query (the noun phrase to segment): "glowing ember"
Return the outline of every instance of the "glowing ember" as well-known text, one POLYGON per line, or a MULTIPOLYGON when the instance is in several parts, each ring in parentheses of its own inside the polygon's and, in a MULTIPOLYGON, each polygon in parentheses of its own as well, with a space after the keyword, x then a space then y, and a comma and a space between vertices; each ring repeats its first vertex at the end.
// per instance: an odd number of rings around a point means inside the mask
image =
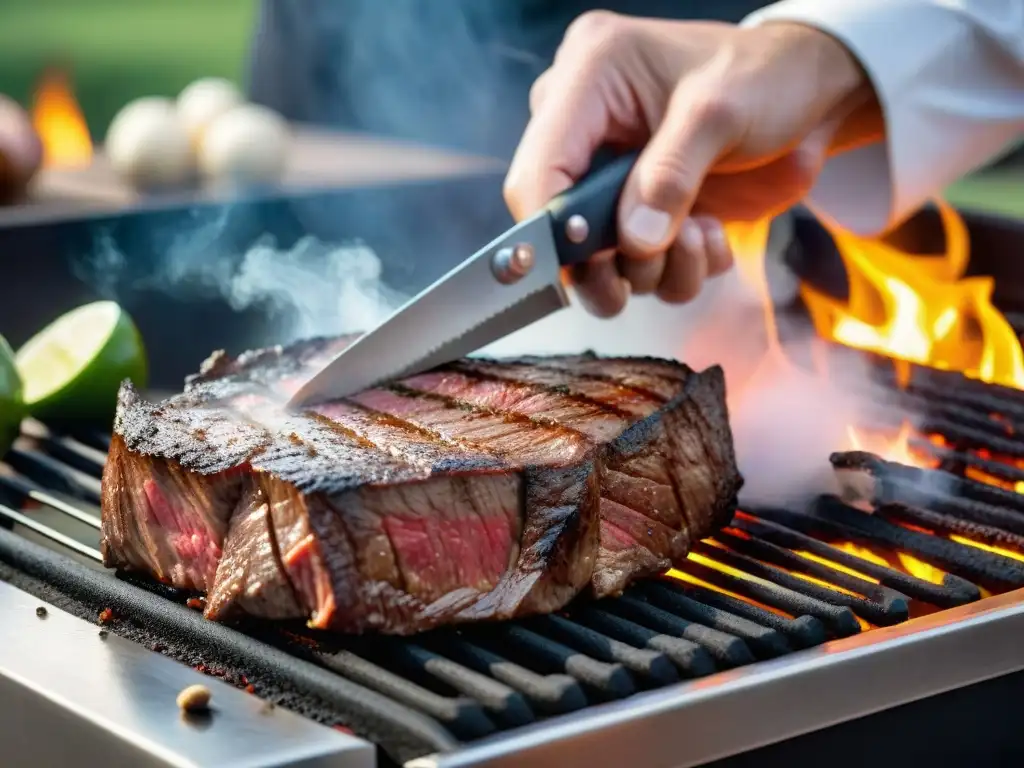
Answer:
POLYGON ((50 70, 45 73, 37 90, 32 111, 33 125, 41 140, 44 154, 44 165, 48 167, 79 168, 89 166, 93 155, 93 144, 86 124, 66 74, 58 70, 50 70))
POLYGON ((869 549, 850 542, 839 542, 831 544, 835 548, 866 561, 882 566, 889 567, 889 562, 883 557, 869 549))
POLYGON ((854 577, 875 584, 880 584, 879 580, 867 575, 847 566, 838 563, 810 552, 800 550, 793 553, 796 555, 854 577))
POLYGON ((994 554, 1019 561, 1024 562, 1024 554, 1003 548, 974 541, 952 533, 948 538, 953 541, 964 545, 972 547, 994 554))
POLYGON ((849 299, 843 303, 802 283, 801 292, 819 335, 850 347, 875 352, 895 359, 939 368, 960 371, 972 378, 1016 388, 1024 388, 1024 352, 1012 327, 991 302, 993 279, 986 277, 963 277, 970 252, 965 224, 951 207, 939 203, 947 240, 946 254, 934 258, 909 255, 884 242, 856 237, 840 231, 831 232, 845 265, 849 283, 849 299))
POLYGON ((760 608, 764 610, 786 616, 788 615, 776 608, 758 602, 748 597, 724 588, 718 586, 686 572, 675 569, 668 571, 667 575, 680 581, 707 589, 760 608))
POLYGON ((832 543, 832 546, 859 558, 878 565, 891 568, 896 567, 917 578, 938 585, 942 585, 946 576, 945 572, 905 552, 899 552, 895 554, 897 563, 892 563, 885 557, 874 551, 850 542, 832 543))
POLYGON ((946 576, 945 572, 907 553, 900 552, 897 556, 903 568, 907 573, 916 578, 938 585, 942 585, 946 576))

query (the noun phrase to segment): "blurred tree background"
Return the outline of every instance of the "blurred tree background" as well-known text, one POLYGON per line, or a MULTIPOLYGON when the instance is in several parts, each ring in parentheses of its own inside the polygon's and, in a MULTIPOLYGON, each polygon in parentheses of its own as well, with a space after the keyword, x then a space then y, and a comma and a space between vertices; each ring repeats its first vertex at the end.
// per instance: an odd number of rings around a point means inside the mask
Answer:
POLYGON ((68 69, 94 140, 101 140, 111 119, 125 103, 140 96, 159 95, 174 97, 186 85, 200 76, 223 76, 242 83, 258 9, 258 0, 0 0, 0 90, 28 107, 41 71, 52 64, 68 69))
MULTIPOLYGON (((222 76, 243 84, 250 44, 257 18, 259 0, 0 0, 0 91, 28 106, 41 70, 50 65, 64 66, 70 74, 94 139, 100 142, 112 117, 128 100, 147 95, 175 96, 187 83, 202 76, 222 76)), ((956 184, 947 194, 954 203, 985 208, 1009 215, 1024 216, 1024 163, 1018 160, 1000 165, 956 184)))

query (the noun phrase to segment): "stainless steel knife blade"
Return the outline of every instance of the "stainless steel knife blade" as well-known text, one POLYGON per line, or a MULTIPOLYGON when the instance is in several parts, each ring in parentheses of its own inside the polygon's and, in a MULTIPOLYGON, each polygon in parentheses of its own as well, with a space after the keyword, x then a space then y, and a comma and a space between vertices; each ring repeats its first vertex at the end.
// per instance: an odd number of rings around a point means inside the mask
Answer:
POLYGON ((560 280, 560 263, 552 229, 551 213, 544 211, 512 228, 402 306, 378 327, 364 334, 310 379, 288 402, 294 407, 345 397, 384 381, 418 373, 465 356, 570 304, 560 280))

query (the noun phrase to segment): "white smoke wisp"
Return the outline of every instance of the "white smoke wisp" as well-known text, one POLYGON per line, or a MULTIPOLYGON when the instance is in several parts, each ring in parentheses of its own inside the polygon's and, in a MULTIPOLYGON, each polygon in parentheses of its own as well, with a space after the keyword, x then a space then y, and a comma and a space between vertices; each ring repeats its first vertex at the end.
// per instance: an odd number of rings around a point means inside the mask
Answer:
POLYGON ((381 262, 372 249, 361 243, 339 246, 327 245, 312 237, 305 237, 288 250, 278 249, 270 239, 257 243, 246 254, 229 277, 216 283, 225 300, 236 310, 264 303, 285 319, 279 332, 282 343, 310 337, 358 332, 376 326, 405 301, 406 297, 387 288, 381 280, 381 262))
MULTIPOLYGON (((131 289, 155 290, 180 298, 219 298, 238 311, 260 306, 274 317, 274 343, 287 343, 304 338, 354 333, 375 327, 409 297, 388 287, 381 279, 382 263, 375 251, 362 242, 330 244, 308 235, 287 248, 278 247, 273 238, 265 237, 252 244, 240 258, 223 253, 217 241, 226 227, 227 211, 214 219, 177 232, 147 276, 131 281, 131 289)), ((92 251, 76 261, 74 272, 106 298, 116 299, 126 277, 127 260, 109 233, 100 233, 95 240, 92 251)))

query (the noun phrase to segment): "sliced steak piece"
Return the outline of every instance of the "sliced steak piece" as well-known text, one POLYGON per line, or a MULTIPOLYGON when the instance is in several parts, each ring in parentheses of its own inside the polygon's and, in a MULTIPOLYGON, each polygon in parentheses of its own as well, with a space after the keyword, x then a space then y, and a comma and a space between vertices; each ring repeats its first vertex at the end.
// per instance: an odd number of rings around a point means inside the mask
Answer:
POLYGON ((411 633, 443 623, 510 617, 558 610, 585 588, 597 596, 618 593, 630 580, 662 571, 685 557, 690 544, 727 520, 742 481, 735 465, 720 369, 697 373, 673 361, 583 355, 503 361, 467 360, 295 414, 281 405, 318 365, 351 341, 343 337, 251 352, 235 358, 217 352, 187 381, 184 393, 158 404, 145 403, 128 383, 123 386, 103 491, 103 555, 110 566, 141 570, 176 586, 208 591, 207 617, 220 620, 243 614, 275 619, 304 618, 317 629, 411 633))

